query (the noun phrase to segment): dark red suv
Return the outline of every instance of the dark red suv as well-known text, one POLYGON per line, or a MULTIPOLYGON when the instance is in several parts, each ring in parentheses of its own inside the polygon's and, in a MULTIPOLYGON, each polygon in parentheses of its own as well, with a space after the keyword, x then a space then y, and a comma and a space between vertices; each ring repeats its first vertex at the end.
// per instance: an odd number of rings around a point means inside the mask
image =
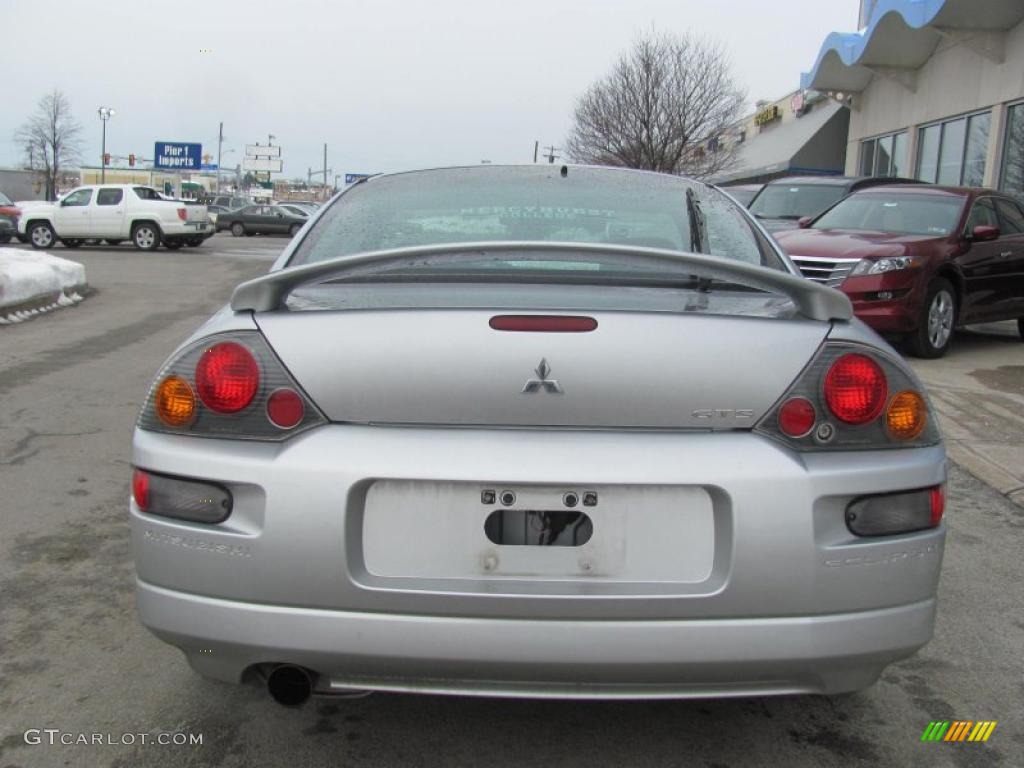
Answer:
POLYGON ((992 190, 924 185, 894 185, 867 189, 849 195, 812 220, 801 220, 799 229, 776 234, 778 241, 806 277, 839 288, 851 298, 856 315, 881 334, 905 336, 912 353, 922 357, 940 357, 945 353, 955 326, 1016 318, 1024 339, 1024 210, 1015 199, 992 190))

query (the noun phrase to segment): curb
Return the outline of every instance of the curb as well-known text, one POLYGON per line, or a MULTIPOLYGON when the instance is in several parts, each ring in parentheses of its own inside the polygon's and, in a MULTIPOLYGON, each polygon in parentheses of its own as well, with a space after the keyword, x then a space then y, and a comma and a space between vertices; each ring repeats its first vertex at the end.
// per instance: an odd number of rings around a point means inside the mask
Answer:
POLYGON ((96 292, 86 283, 66 287, 59 291, 53 291, 38 295, 19 303, 0 307, 0 325, 7 325, 18 324, 54 310, 75 306, 96 292))

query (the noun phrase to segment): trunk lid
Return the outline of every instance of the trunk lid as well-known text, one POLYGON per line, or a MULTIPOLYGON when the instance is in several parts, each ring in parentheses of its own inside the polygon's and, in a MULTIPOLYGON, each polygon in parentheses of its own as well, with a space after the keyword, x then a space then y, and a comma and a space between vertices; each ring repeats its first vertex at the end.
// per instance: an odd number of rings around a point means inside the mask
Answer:
MULTIPOLYGON (((705 297, 702 309, 662 311, 658 303, 672 300, 660 290, 656 301, 636 294, 613 310, 586 298, 586 292, 561 290, 557 313, 534 300, 528 310, 501 302, 502 288, 493 288, 489 306, 418 307, 406 296, 403 307, 257 313, 253 316, 270 345, 306 392, 332 421, 387 424, 424 424, 478 426, 706 429, 750 429, 769 410, 811 359, 830 328, 830 323, 791 317, 791 304, 764 294, 705 297), (488 323, 496 314, 584 314, 597 320, 595 331, 572 333, 494 331, 488 323)), ((374 288, 375 301, 391 304, 383 287, 374 288)), ((414 286, 395 289, 415 293, 414 286)))

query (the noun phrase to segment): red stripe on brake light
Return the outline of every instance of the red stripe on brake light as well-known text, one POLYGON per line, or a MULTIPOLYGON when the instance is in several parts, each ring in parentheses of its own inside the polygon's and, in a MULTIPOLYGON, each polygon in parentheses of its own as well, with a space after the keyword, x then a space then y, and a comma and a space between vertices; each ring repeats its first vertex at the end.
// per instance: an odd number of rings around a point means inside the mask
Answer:
POLYGON ((583 316, 516 315, 499 315, 491 318, 489 324, 492 329, 502 331, 535 332, 548 332, 569 333, 594 331, 598 325, 597 320, 591 317, 583 316))

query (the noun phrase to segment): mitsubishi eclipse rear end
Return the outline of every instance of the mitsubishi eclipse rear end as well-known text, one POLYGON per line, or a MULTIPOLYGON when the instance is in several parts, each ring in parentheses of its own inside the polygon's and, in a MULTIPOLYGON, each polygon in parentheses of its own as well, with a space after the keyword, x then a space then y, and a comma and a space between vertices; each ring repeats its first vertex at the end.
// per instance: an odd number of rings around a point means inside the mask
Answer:
POLYGON ((277 701, 297 704, 310 695, 370 690, 516 696, 651 698, 842 692, 868 687, 886 665, 921 648, 932 637, 944 540, 945 453, 926 393, 899 356, 855 318, 844 294, 803 279, 749 215, 716 189, 685 179, 619 169, 487 166, 386 175, 354 185, 337 197, 285 252, 269 274, 237 287, 230 303, 173 353, 154 379, 134 432, 131 512, 140 619, 157 636, 181 649, 198 673, 225 681, 265 680, 277 701))

